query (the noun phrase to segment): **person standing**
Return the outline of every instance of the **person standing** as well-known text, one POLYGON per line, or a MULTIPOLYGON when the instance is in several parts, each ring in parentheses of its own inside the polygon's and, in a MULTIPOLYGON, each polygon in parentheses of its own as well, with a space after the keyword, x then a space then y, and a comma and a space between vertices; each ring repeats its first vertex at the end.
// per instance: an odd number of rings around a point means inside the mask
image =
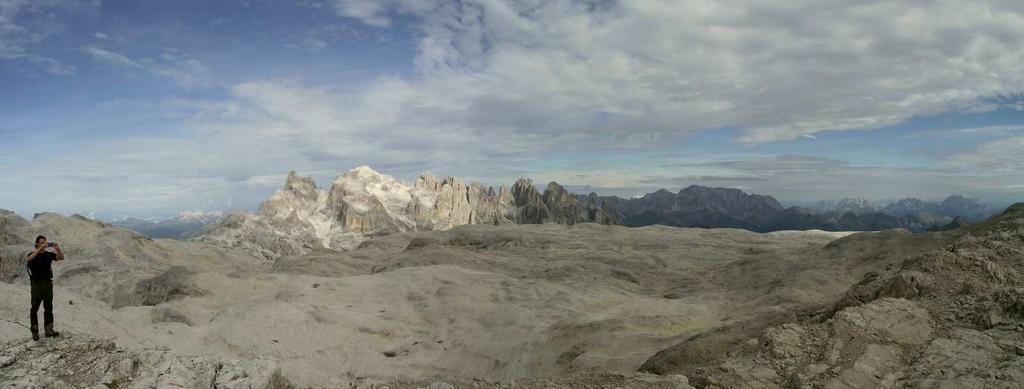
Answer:
POLYGON ((52 242, 47 242, 46 236, 38 235, 35 241, 35 249, 27 255, 27 265, 31 283, 31 305, 30 328, 33 340, 39 341, 37 312, 41 303, 44 309, 44 328, 46 337, 55 337, 61 334, 53 330, 54 321, 53 308, 52 262, 64 260, 64 255, 59 244, 52 242), (47 250, 52 247, 55 252, 47 250))

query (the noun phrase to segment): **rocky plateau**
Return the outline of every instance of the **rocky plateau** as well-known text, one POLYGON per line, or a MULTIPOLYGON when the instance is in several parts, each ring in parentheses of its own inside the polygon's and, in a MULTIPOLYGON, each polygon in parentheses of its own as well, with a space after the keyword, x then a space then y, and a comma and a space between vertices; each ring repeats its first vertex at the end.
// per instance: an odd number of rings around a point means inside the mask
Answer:
MULTIPOLYGON (((589 196, 573 196, 556 184, 539 193, 527 180, 499 190, 426 175, 410 186, 368 169, 355 169, 338 178, 327 192, 317 188, 312 179, 290 174, 287 185, 264 203, 258 214, 230 215, 195 240, 156 239, 87 217, 40 213, 31 220, 0 210, 0 386, 23 388, 162 388, 166 387, 279 388, 1016 388, 1024 377, 1024 203, 986 220, 918 233, 900 229, 856 233, 813 230, 760 232, 737 228, 626 227, 608 211, 618 205, 589 196), (26 328, 29 300, 24 258, 38 233, 62 244, 68 259, 55 264, 55 312, 62 337, 32 342, 26 328)), ((753 222, 760 209, 779 209, 767 197, 728 212, 748 212, 753 222)), ((693 190, 688 195, 715 198, 718 192, 693 190)))

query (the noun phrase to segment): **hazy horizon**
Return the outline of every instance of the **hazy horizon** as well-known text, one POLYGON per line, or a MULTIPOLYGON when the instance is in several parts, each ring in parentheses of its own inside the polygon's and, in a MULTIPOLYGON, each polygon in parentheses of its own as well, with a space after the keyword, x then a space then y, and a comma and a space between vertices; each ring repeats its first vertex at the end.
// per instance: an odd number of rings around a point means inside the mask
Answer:
MULTIPOLYGON (((286 176, 281 176, 278 188, 271 189, 254 205, 219 209, 209 208, 172 210, 168 212, 156 213, 140 213, 132 214, 97 211, 59 210, 46 209, 38 210, 19 210, 0 207, 14 212, 25 218, 30 219, 37 213, 50 212, 67 215, 78 214, 107 222, 123 221, 129 219, 135 219, 151 221, 159 221, 172 219, 187 213, 216 213, 253 212, 257 211, 259 203, 268 198, 274 193, 284 187, 286 176)), ((939 202, 953 195, 964 195, 959 193, 937 194, 935 196, 923 197, 910 196, 887 198, 840 197, 803 200, 788 199, 765 193, 752 192, 739 187, 701 185, 711 187, 721 187, 741 190, 748 194, 772 196, 785 207, 815 207, 824 201, 854 198, 870 200, 882 205, 908 198, 916 198, 926 201, 939 202)), ((568 192, 579 194, 597 193, 602 196, 616 196, 627 199, 639 197, 663 189, 675 193, 688 186, 697 184, 685 184, 674 188, 658 188, 643 192, 598 192, 586 187, 563 185, 568 192)), ((329 189, 333 181, 342 174, 332 177, 314 177, 318 188, 325 191, 329 189)), ((968 196, 964 197, 976 199, 993 207, 997 212, 1016 202, 1001 203, 968 196)), ((541 192, 545 189, 548 181, 540 182, 533 179, 535 187, 541 192)), ((497 189, 503 185, 510 187, 513 182, 492 184, 480 183, 486 186, 497 189)), ((418 176, 408 179, 395 177, 412 185, 418 176)), ((386 171, 381 173, 387 175, 386 171)))

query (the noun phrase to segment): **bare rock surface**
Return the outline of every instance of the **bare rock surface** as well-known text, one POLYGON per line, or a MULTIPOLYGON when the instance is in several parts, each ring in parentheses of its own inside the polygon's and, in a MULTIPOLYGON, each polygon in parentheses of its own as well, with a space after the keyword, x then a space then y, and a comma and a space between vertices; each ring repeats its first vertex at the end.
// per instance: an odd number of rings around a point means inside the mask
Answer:
POLYGON ((31 222, 12 214, 3 217, 8 220, 6 231, 13 236, 12 245, 0 246, 0 280, 28 286, 25 257, 32 249, 31 243, 37 235, 44 235, 53 241, 61 244, 68 260, 54 264, 55 284, 59 287, 68 287, 85 296, 97 299, 116 306, 150 305, 188 295, 203 292, 191 286, 189 279, 193 273, 211 271, 223 274, 261 273, 267 264, 243 251, 207 244, 169 240, 153 240, 132 231, 75 215, 68 217, 52 213, 40 213, 31 222))
MULTIPOLYGON (((40 214, 31 222, 6 214, 10 243, 0 252, 17 251, 39 232, 64 245, 69 260, 55 264, 57 328, 68 338, 31 343, 25 326, 29 287, 13 266, 2 269, 10 283, 0 283, 0 340, 5 346, 0 372, 4 380, 42 387, 102 385, 110 366, 132 363, 130 382, 148 385, 159 376, 199 388, 228 376, 297 387, 480 388, 1011 388, 1021 382, 1024 350, 1024 206, 1015 206, 996 219, 944 232, 913 234, 898 230, 855 234, 814 231, 756 233, 744 230, 652 227, 632 228, 594 224, 463 224, 446 230, 397 232, 369 238, 343 252, 324 247, 268 260, 244 250, 207 243, 154 240, 82 217, 40 214), (29 375, 55 362, 65 373, 29 375)), ((556 207, 562 215, 579 214, 556 207)), ((309 184, 294 178, 295 187, 309 184)))
POLYGON ((395 380, 384 382, 356 384, 356 388, 375 389, 444 389, 467 388, 490 389, 639 389, 693 389, 684 375, 672 375, 662 376, 646 374, 575 374, 566 377, 554 378, 520 378, 502 382, 492 382, 482 379, 461 379, 395 380))
MULTIPOLYGON (((945 237, 942 247, 921 251, 879 271, 866 273, 862 280, 854 284, 830 311, 766 329, 761 334, 738 345, 717 362, 694 368, 691 372, 696 387, 711 388, 1016 388, 1024 381, 1024 300, 1021 273, 1024 269, 1024 204, 1017 204, 990 220, 932 237, 945 237)), ((674 347, 675 353, 663 351, 644 364, 647 369, 665 368, 661 372, 686 371, 682 364, 668 365, 666 359, 681 360, 685 351, 674 347)), ((859 246, 856 235, 833 242, 829 246, 859 246)), ((888 236, 890 247, 907 247, 890 242, 898 236, 888 236)))
MULTIPOLYGON (((821 260, 827 243, 846 234, 817 232, 787 232, 759 234, 741 230, 713 230, 658 227, 630 228, 594 224, 464 225, 443 231, 408 231, 372 238, 343 253, 321 247, 306 254, 278 257, 270 262, 242 251, 201 242, 150 240, 122 229, 72 217, 44 214, 14 230, 20 238, 43 232, 65 246, 69 260, 54 265, 58 330, 112 340, 125 350, 164 348, 178 355, 200 355, 221 360, 251 360, 264 357, 278 362, 282 376, 298 387, 331 387, 399 381, 469 383, 475 378, 497 385, 530 378, 536 387, 573 387, 566 377, 597 385, 605 377, 613 385, 645 387, 632 381, 636 370, 649 355, 691 334, 809 304, 825 310, 856 278, 821 260), (792 266, 817 281, 784 287, 792 266)), ((19 277, 13 284, 0 284, 0 313, 24 325, 29 286, 19 277)), ((0 321, 0 340, 15 341, 29 337, 23 326, 0 321)))
POLYGON ((116 347, 114 341, 94 339, 76 334, 37 342, 26 340, 8 342, 0 345, 0 380, 5 388, 127 388, 137 389, 156 388, 214 388, 283 389, 291 387, 290 383, 281 376, 279 367, 272 360, 226 361, 197 356, 181 356, 162 349, 124 350, 116 347))

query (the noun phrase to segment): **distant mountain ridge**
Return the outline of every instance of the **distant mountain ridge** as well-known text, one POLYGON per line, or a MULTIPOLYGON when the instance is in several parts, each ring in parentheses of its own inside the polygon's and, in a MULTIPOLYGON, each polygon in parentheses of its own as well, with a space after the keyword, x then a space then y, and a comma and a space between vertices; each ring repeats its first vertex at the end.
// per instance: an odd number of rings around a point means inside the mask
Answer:
POLYGON ((847 198, 835 200, 822 200, 811 208, 821 212, 828 212, 841 213, 852 212, 856 214, 883 213, 890 216, 899 217, 910 215, 923 219, 952 221, 957 216, 971 222, 978 222, 996 213, 997 209, 976 199, 968 198, 954 193, 941 201, 928 201, 916 198, 906 198, 895 201, 884 203, 862 198, 847 198))
POLYGON ((154 239, 187 239, 198 235, 206 226, 221 220, 224 216, 224 212, 184 212, 174 218, 156 221, 134 218, 128 218, 108 223, 112 225, 127 228, 154 239))
POLYGON ((963 196, 954 194, 939 202, 933 202, 912 198, 903 199, 887 205, 882 209, 886 214, 897 215, 913 214, 924 212, 951 218, 961 217, 970 222, 979 222, 995 214, 998 210, 991 206, 983 203, 978 199, 967 198, 963 196))
POLYGON ((761 232, 816 229, 831 231, 870 231, 899 228, 917 232, 947 228, 965 223, 981 221, 996 213, 995 209, 976 200, 953 194, 940 203, 910 198, 883 205, 868 199, 851 198, 821 201, 816 208, 798 207, 786 208, 771 196, 748 194, 737 189, 691 186, 674 193, 663 189, 643 196, 629 199, 612 196, 598 196, 594 193, 576 196, 584 203, 598 199, 614 206, 625 226, 642 226, 656 224, 685 227, 741 228, 761 232), (954 224, 956 218, 962 219, 954 224))
POLYGON ((882 209, 881 205, 871 200, 862 198, 846 198, 838 200, 821 200, 815 208, 822 211, 843 213, 848 212, 853 212, 856 214, 873 213, 878 212, 882 209))
POLYGON ((556 182, 549 182, 542 192, 527 178, 518 179, 512 186, 488 187, 453 177, 440 179, 426 172, 413 183, 404 182, 362 165, 343 174, 327 188, 318 188, 313 177, 303 177, 294 172, 289 174, 283 187, 261 204, 257 212, 206 217, 198 214, 184 214, 172 220, 156 223, 131 220, 113 224, 131 228, 149 236, 210 241, 247 248, 250 252, 266 257, 303 254, 319 248, 353 248, 367 237, 395 232, 444 230, 466 224, 595 223, 638 227, 659 224, 668 226, 745 229, 760 232, 784 230, 868 231, 901 228, 916 232, 953 228, 982 220, 993 214, 992 208, 975 199, 953 195, 940 202, 909 198, 885 204, 865 199, 850 198, 819 203, 816 208, 784 206, 772 196, 745 193, 739 189, 707 187, 692 185, 675 192, 662 189, 636 198, 571 193, 556 182))
POLYGON ((657 224, 672 226, 731 228, 739 228, 758 231, 767 229, 775 217, 785 209, 774 197, 745 193, 737 189, 725 188, 712 188, 693 185, 683 189, 676 193, 662 189, 637 198, 627 199, 612 196, 602 197, 593 193, 588 195, 576 195, 581 202, 592 203, 602 202, 613 206, 625 226, 643 226, 657 224))

